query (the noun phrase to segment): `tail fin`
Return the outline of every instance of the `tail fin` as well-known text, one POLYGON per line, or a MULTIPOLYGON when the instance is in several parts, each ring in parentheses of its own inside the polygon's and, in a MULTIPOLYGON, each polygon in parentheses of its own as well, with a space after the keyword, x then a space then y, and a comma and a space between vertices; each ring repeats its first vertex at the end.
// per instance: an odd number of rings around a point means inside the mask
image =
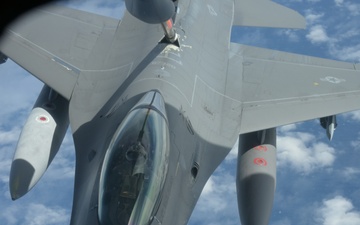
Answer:
POLYGON ((270 0, 235 0, 235 6, 234 19, 233 26, 251 26, 262 27, 285 28, 289 28, 304 29, 306 25, 305 18, 295 11, 293 10, 273 2, 270 0))

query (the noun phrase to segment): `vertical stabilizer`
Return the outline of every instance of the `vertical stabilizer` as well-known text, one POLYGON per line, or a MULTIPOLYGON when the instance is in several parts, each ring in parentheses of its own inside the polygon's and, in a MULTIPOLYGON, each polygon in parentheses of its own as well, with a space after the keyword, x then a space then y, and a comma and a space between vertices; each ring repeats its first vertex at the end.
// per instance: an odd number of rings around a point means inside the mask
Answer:
POLYGON ((287 28, 304 29, 306 25, 305 18, 297 12, 293 10, 273 2, 270 0, 235 0, 234 19, 233 26, 247 26, 264 27, 283 28, 287 28))

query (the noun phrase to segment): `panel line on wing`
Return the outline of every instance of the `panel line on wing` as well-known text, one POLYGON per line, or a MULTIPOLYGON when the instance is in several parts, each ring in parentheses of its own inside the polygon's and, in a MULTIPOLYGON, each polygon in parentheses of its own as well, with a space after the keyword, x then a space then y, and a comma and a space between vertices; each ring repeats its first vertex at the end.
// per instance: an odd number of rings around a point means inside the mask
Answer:
POLYGON ((221 96, 228 99, 238 103, 240 103, 242 102, 237 99, 233 98, 220 92, 216 90, 212 87, 209 85, 202 79, 197 75, 195 77, 194 88, 192 96, 192 100, 191 104, 193 104, 193 100, 195 95, 195 91, 197 83, 197 79, 198 79, 207 87, 212 91, 220 96, 221 96))
MULTIPOLYGON (((319 65, 315 64, 311 64, 311 59, 310 61, 306 63, 302 62, 296 62, 282 61, 278 61, 273 59, 269 59, 250 57, 246 56, 244 62, 245 64, 247 60, 247 59, 252 60, 268 62, 274 63, 275 62, 280 62, 284 64, 294 65, 299 66, 299 65, 316 67, 321 68, 330 68, 340 70, 348 70, 353 71, 351 70, 357 71, 356 64, 354 63, 350 64, 354 67, 352 68, 342 68, 326 66, 319 65)), ((241 56, 243 56, 239 54, 237 54, 235 55, 241 56)))
MULTIPOLYGON (((23 45, 23 43, 30 43, 28 44, 32 45, 39 50, 44 52, 50 56, 51 56, 52 61, 57 63, 64 67, 64 63, 63 65, 60 61, 65 62, 59 58, 55 55, 47 50, 43 48, 31 41, 27 39, 19 34, 14 32, 14 31, 9 30, 10 33, 15 36, 15 39, 18 38, 24 41, 22 42, 18 41, 19 43, 19 44, 23 45), (58 60, 58 61, 55 59, 56 57, 58 60)), ((82 70, 76 67, 71 65, 71 67, 75 70, 71 70, 73 71, 77 74, 79 74, 79 72, 77 72, 82 70)), ((67 66, 70 66, 68 63, 67 66)))
POLYGON ((339 92, 328 94, 320 94, 304 96, 301 98, 297 97, 285 98, 272 99, 255 101, 245 101, 241 103, 246 104, 262 103, 266 103, 270 102, 272 103, 279 102, 285 102, 287 103, 292 102, 305 101, 309 101, 304 99, 314 98, 318 98, 316 99, 323 97, 329 97, 343 95, 356 94, 360 93, 360 90, 355 90, 357 91, 339 92))
POLYGON ((186 96, 181 90, 179 87, 168 81, 163 79, 157 78, 143 78, 139 79, 131 83, 131 85, 141 82, 149 80, 155 80, 159 81, 159 80, 167 84, 168 84, 173 87, 183 96, 186 101, 190 106, 191 108, 192 106, 192 104, 186 96))
MULTIPOLYGON (((61 18, 70 20, 75 21, 80 23, 85 24, 88 26, 90 26, 102 29, 116 29, 118 25, 110 26, 106 27, 102 26, 105 24, 99 25, 93 23, 89 23, 77 18, 75 18, 57 13, 51 12, 46 10, 46 8, 44 9, 39 8, 38 11, 51 15, 56 16, 61 18)), ((67 10, 71 10, 77 13, 82 13, 82 11, 74 9, 68 8, 64 8, 67 10)), ((107 19, 111 19, 116 20, 120 22, 122 20, 114 19, 116 18, 106 17, 107 19)), ((106 16, 97 15, 99 14, 94 14, 94 16, 100 17, 104 17, 106 16)), ((55 8, 57 8, 56 6, 55 8)))
POLYGON ((88 23, 85 22, 77 19, 72 18, 58 14, 49 12, 45 10, 38 10, 41 11, 44 13, 45 13, 55 16, 60 17, 64 19, 68 19, 69 20, 74 21, 91 26, 102 29, 116 29, 115 25, 114 27, 105 27, 94 24, 88 23))
MULTIPOLYGON (((64 66, 69 68, 77 74, 78 74, 81 72, 100 72, 111 71, 115 71, 122 68, 123 67, 128 65, 123 65, 116 67, 106 69, 92 70, 81 69, 77 67, 67 63, 63 60, 56 56, 52 53, 43 48, 31 41, 22 36, 21 35, 10 30, 11 33, 15 36, 27 42, 48 54, 52 56, 52 61, 59 63, 60 65, 64 67, 64 66)), ((133 61, 131 64, 131 69, 133 65, 133 61)))
POLYGON ((80 71, 87 72, 109 72, 118 70, 124 67, 125 66, 129 66, 130 64, 130 68, 129 71, 133 71, 132 70, 134 63, 135 62, 131 62, 131 63, 123 65, 116 67, 105 69, 100 69, 88 70, 84 69, 86 70, 82 70, 80 71))
POLYGON ((71 65, 67 63, 61 59, 57 57, 53 57, 52 60, 57 63, 61 65, 65 68, 70 71, 72 71, 79 75, 81 71, 81 70, 72 65, 71 65))

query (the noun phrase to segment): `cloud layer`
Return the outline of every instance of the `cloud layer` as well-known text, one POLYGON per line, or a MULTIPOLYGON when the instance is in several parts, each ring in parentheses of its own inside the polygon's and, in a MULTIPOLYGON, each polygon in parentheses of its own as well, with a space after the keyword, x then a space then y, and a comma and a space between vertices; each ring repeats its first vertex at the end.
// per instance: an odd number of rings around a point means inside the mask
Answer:
POLYGON ((321 206, 318 210, 319 220, 318 224, 325 225, 339 225, 343 224, 350 225, 356 225, 360 224, 360 212, 355 210, 353 205, 351 201, 347 199, 342 196, 336 196, 333 198, 324 200, 321 206))

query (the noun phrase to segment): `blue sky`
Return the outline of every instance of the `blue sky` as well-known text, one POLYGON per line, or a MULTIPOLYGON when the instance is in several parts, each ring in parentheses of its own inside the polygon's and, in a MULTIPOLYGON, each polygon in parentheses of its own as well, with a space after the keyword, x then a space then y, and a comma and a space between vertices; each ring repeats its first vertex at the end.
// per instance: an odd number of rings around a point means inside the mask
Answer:
MULTIPOLYGON (((325 132, 316 120, 285 126, 278 129, 278 179, 271 225, 341 225, 360 225, 360 133, 360 111, 338 115, 338 126, 332 143, 327 140, 325 132)), ((0 207, 0 223, 7 225, 60 225, 69 223, 71 210, 74 167, 74 151, 70 134, 67 135, 61 149, 46 173, 37 185, 24 197, 14 202, 10 198, 8 187, 9 171, 17 140, 23 125, 42 86, 40 82, 9 60, 6 64, 0 66, 0 207)), ((241 43, 303 54, 352 62, 360 62, 360 2, 347 0, 278 0, 276 1, 296 10, 306 17, 308 25, 306 30, 269 29, 251 28, 233 28, 232 41, 241 43)), ((231 225, 240 224, 237 208, 235 180, 237 152, 232 151, 208 182, 190 220, 190 225, 231 225)), ((75 1, 69 4, 74 7, 104 15, 120 18, 124 7, 119 1, 103 0, 89 0, 87 1, 75 1)))

